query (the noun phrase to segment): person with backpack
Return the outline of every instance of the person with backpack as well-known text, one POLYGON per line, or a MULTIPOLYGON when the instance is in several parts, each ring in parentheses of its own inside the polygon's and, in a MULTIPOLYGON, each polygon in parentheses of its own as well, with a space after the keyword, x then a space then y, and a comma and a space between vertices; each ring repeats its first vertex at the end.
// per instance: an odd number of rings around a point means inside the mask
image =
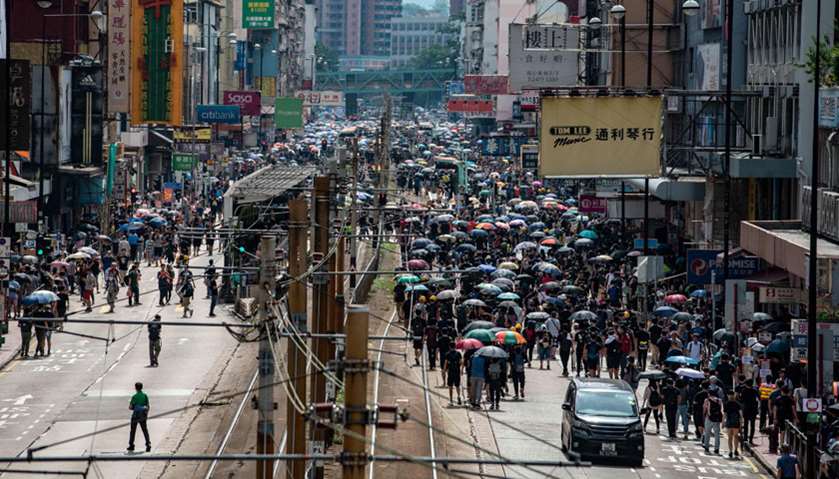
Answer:
POLYGON ((191 272, 187 269, 183 269, 179 278, 180 285, 178 293, 181 298, 181 304, 183 308, 183 318, 187 317, 188 313, 191 318, 194 313, 194 309, 191 308, 191 302, 194 295, 194 291, 195 287, 191 272))
POLYGON ((490 409, 498 410, 501 394, 502 387, 506 381, 504 360, 500 358, 491 358, 489 364, 487 366, 487 379, 489 390, 490 409))
POLYGON ((126 277, 126 283, 128 287, 128 306, 137 305, 141 305, 140 301, 139 282, 141 278, 141 275, 139 267, 139 263, 135 262, 129 271, 126 277))
POLYGON ((601 360, 600 357, 600 350, 603 348, 596 334, 591 334, 586 342, 584 354, 587 377, 599 377, 599 372, 601 360))
POLYGON ((607 368, 610 379, 618 379, 621 359, 620 343, 615 332, 610 330, 607 338, 605 342, 607 368))
POLYGON ((663 399, 659 388, 658 381, 654 379, 650 379, 649 383, 644 392, 642 407, 642 411, 645 411, 644 430, 646 430, 650 415, 653 415, 656 425, 656 434, 660 433, 661 412, 663 404, 663 399))
POLYGON ((525 397, 524 389, 525 383, 525 364, 530 362, 527 359, 523 346, 517 344, 513 349, 510 356, 511 368, 511 373, 514 389, 514 400, 525 397))
POLYGON ((693 396, 691 404, 693 420, 695 428, 695 433, 696 439, 701 441, 704 436, 704 427, 705 421, 704 404, 709 394, 708 392, 709 382, 706 380, 701 383, 698 391, 693 396))
POLYGON ((715 443, 714 453, 719 455, 719 449, 721 438, 721 424, 723 420, 723 404, 721 399, 715 394, 709 393, 703 405, 703 411, 705 418, 703 442, 703 447, 706 453, 708 453, 710 444, 711 435, 714 435, 714 445, 715 443))
POLYGON ((622 375, 622 379, 630 385, 634 389, 632 390, 637 390, 640 380, 640 372, 638 368, 635 363, 635 357, 630 355, 627 359, 627 364, 622 375))

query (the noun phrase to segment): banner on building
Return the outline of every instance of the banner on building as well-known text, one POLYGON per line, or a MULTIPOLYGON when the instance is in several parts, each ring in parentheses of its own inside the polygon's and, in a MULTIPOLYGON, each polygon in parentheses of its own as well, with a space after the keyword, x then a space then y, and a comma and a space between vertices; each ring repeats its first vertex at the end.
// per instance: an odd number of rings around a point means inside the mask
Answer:
POLYGON ((242 0, 243 12, 242 17, 243 23, 242 27, 246 29, 269 29, 274 28, 274 2, 267 0, 242 0))
POLYGON ((819 109, 819 126, 825 128, 839 128, 839 88, 820 88, 819 109))
POLYGON ((476 98, 471 98, 463 96, 457 96, 447 100, 447 111, 450 113, 459 113, 470 118, 495 118, 495 104, 493 100, 488 100, 476 98))
POLYGON ((709 90, 714 91, 720 89, 720 63, 721 53, 720 43, 699 44, 696 48, 697 54, 694 61, 697 63, 694 67, 693 71, 698 73, 700 77, 696 78, 701 90, 709 90))
POLYGON ((273 98, 277 96, 276 77, 272 76, 263 76, 261 77, 255 77, 254 82, 255 87, 261 92, 262 97, 269 98, 273 98))
POLYGON ((8 142, 8 148, 12 150, 23 150, 28 151, 30 147, 31 119, 31 85, 32 87, 30 64, 28 60, 8 60, 2 59, 0 63, 0 92, 9 92, 9 95, 0 95, 0 149, 5 150, 8 142), (7 61, 10 75, 8 86, 6 82, 6 73, 7 61), (6 118, 7 108, 10 115, 6 118), (8 99, 12 100, 7 107, 8 99))
POLYGON ((73 66, 71 72, 71 111, 70 132, 71 162, 76 164, 91 165, 101 165, 103 161, 103 123, 104 119, 103 110, 104 104, 102 87, 103 77, 103 66, 97 63, 73 66))
POLYGON ((303 100, 303 105, 306 107, 316 106, 333 107, 344 107, 344 97, 343 92, 337 91, 314 91, 302 90, 295 93, 295 97, 303 100))
POLYGON ((541 104, 540 147, 540 175, 550 177, 639 177, 658 176, 660 172, 660 152, 662 132, 662 97, 543 97, 541 104))
POLYGON ((559 24, 553 25, 535 24, 531 25, 517 24, 509 24, 509 89, 513 92, 520 92, 528 89, 533 90, 573 86, 577 85, 579 77, 578 49, 579 45, 579 28, 573 25, 559 24))
POLYGON ((132 4, 131 27, 131 64, 135 69, 130 76, 131 90, 130 94, 131 120, 133 124, 155 123, 165 125, 181 125, 184 95, 183 88, 183 70, 186 64, 184 52, 184 5, 183 0, 158 0, 154 2, 146 0, 130 0, 132 4))
POLYGON ((509 79, 507 75, 465 75, 463 80, 464 90, 465 94, 485 95, 508 94, 508 81, 509 79))
POLYGON ((220 105, 211 104, 207 105, 196 105, 196 117, 198 122, 213 124, 217 123, 232 124, 237 124, 241 123, 241 115, 239 106, 229 105, 220 105))
POLYGON ((107 73, 108 109, 108 113, 128 113, 130 109, 129 95, 130 89, 131 53, 130 49, 131 29, 131 2, 126 0, 108 0, 108 46, 107 73))
POLYGON ((445 83, 446 87, 446 96, 450 96, 457 95, 465 93, 465 86, 463 81, 457 80, 452 80, 445 83))
MULTIPOLYGON (((10 221, 13 223, 25 223, 32 224, 37 223, 37 200, 30 200, 26 201, 10 201, 10 221)), ((0 202, 0 217, 5 217, 5 206, 4 202, 0 202)))
POLYGON ((234 64, 234 70, 239 71, 243 71, 246 69, 247 57, 247 42, 243 41, 237 41, 236 46, 236 54, 234 64))
MULTIPOLYGON (((702 285, 722 282, 723 272, 722 261, 716 260, 723 251, 717 250, 711 250, 695 249, 687 251, 686 265, 687 269, 687 282, 691 284, 702 285)), ((755 256, 730 256, 728 261, 729 269, 729 279, 743 279, 758 273, 761 269, 760 258, 755 256)))
POLYGON ((234 105, 239 107, 242 115, 252 116, 260 114, 261 104, 261 93, 258 91, 225 91, 224 94, 223 101, 224 105, 234 105))
POLYGON ((516 156, 520 154, 522 146, 528 143, 529 138, 525 136, 515 136, 505 135, 503 136, 493 136, 482 139, 481 148, 481 154, 484 156, 516 156))
POLYGON ((205 143, 211 141, 212 137, 212 128, 177 128, 173 130, 173 138, 174 142, 178 143, 201 142, 205 143))
POLYGON ((538 145, 523 145, 520 147, 521 167, 523 171, 536 173, 538 169, 538 145))
POLYGON ((298 98, 288 97, 280 97, 275 99, 275 127, 283 129, 303 128, 303 100, 298 98))
POLYGON ((195 164, 195 155, 191 154, 181 153, 173 153, 172 158, 172 167, 173 171, 190 171, 194 168, 195 164))

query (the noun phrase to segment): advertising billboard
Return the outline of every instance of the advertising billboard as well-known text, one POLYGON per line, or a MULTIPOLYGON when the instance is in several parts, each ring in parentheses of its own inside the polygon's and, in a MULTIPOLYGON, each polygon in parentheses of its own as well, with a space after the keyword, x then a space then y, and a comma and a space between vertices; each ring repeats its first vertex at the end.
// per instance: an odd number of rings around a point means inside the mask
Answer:
MULTIPOLYGON (((716 260, 721 250, 711 250, 696 249, 687 251, 686 265, 687 269, 687 283, 701 285, 712 283, 712 273, 714 282, 719 283, 723 280, 722 262, 716 260)), ((760 258, 755 256, 734 256, 729 258, 729 279, 740 279, 747 278, 757 273, 761 270, 760 258)))
POLYGON ((579 211, 582 213, 606 213, 607 209, 607 198, 600 198, 593 195, 580 195, 579 200, 579 211))
POLYGON ((824 88, 820 90, 819 105, 819 126, 825 128, 839 128, 839 89, 835 88, 824 88))
POLYGON ((504 94, 508 93, 508 75, 465 75, 463 80, 464 90, 465 94, 487 95, 504 94))
POLYGON ((71 70, 71 108, 70 129, 71 159, 73 163, 89 165, 93 164, 98 165, 102 164, 103 126, 104 117, 103 112, 104 101, 102 89, 103 73, 103 67, 97 63, 90 63, 85 65, 73 66, 71 70))
POLYGON ((495 118, 495 104, 493 100, 489 100, 457 96, 452 98, 447 101, 447 111, 451 113, 459 113, 471 118, 495 118))
POLYGON ((132 123, 136 125, 148 123, 175 126, 182 124, 183 101, 185 96, 183 91, 184 45, 184 0, 168 0, 168 3, 143 0, 132 0, 131 29, 131 62, 136 68, 130 78, 131 89, 130 98, 132 123))
POLYGON ((694 61, 697 63, 694 67, 694 72, 698 72, 700 76, 697 80, 702 90, 720 90, 720 63, 721 53, 720 43, 709 43, 696 46, 697 54, 694 61))
POLYGON ((173 153, 172 158, 172 167, 173 171, 190 171, 194 168, 195 164, 195 155, 191 154, 179 153, 173 153))
POLYGON ((509 88, 511 92, 521 92, 525 90, 538 90, 544 88, 557 88, 577 85, 579 77, 579 28, 573 25, 559 24, 554 25, 536 24, 531 25, 517 24, 509 24, 509 88))
POLYGON ((130 59, 131 19, 130 13, 131 3, 124 0, 108 0, 108 26, 107 30, 108 40, 107 78, 108 108, 108 113, 128 113, 130 108, 129 98, 131 63, 130 59))
POLYGON ((252 116, 260 114, 261 102, 261 95, 259 91, 224 91, 223 104, 226 105, 232 105, 239 106, 242 115, 252 116))
POLYGON ((660 172, 660 152, 662 132, 663 101, 661 97, 543 97, 541 103, 540 142, 540 175, 550 177, 637 177, 658 176, 660 172))
POLYGON ((298 98, 288 97, 280 97, 275 99, 275 127, 283 129, 303 128, 303 100, 298 98))
POLYGON ((242 28, 249 29, 269 29, 274 28, 274 2, 266 0, 243 0, 242 5, 243 9, 242 20, 242 28))

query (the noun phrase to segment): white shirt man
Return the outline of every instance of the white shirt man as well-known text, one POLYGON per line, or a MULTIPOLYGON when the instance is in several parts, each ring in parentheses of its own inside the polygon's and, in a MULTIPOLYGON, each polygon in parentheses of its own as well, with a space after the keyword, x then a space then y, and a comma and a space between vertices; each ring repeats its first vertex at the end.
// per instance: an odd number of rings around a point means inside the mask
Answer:
POLYGON ((686 351, 687 355, 693 359, 700 361, 702 360, 702 355, 704 351, 704 347, 703 342, 699 341, 698 337, 694 335, 692 340, 687 344, 686 351))

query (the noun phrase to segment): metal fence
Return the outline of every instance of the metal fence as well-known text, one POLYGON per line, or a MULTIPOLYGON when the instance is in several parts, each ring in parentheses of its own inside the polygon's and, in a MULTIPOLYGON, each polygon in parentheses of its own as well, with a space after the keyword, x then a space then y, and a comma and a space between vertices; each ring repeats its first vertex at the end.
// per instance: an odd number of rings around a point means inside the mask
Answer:
MULTIPOLYGON (((807 460, 809 444, 806 434, 799 429, 790 421, 786 421, 785 426, 786 432, 785 436, 787 444, 790 446, 791 453, 798 457, 803 477, 808 477, 809 467, 813 467, 807 460)), ((832 460, 828 467, 828 472, 826 477, 831 478, 839 477, 839 456, 834 455, 832 460)), ((816 463, 814 465, 817 469, 815 477, 819 477, 818 470, 820 463, 820 459, 823 455, 826 452, 820 448, 816 447, 815 452, 816 463)))

